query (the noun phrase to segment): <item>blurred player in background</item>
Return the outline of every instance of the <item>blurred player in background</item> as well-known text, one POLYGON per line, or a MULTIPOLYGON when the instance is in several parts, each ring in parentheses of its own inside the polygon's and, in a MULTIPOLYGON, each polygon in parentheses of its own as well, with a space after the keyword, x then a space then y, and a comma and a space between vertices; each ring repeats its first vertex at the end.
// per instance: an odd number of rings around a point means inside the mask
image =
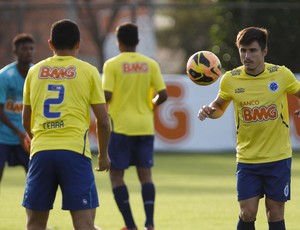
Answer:
POLYGON ((96 209, 99 205, 98 198, 92 166, 90 147, 88 137, 90 122, 90 107, 94 111, 97 123, 97 132, 99 152, 97 171, 108 171, 110 166, 107 150, 110 133, 109 121, 106 109, 106 103, 99 73, 95 67, 76 58, 80 45, 80 32, 76 23, 70 20, 59 20, 52 25, 49 44, 55 55, 40 62, 30 69, 24 87, 23 125, 28 133, 32 137, 29 168, 23 202, 27 215, 27 229, 45 229, 50 211, 53 207, 58 185, 62 192, 62 209, 70 211, 74 228, 87 230, 98 229, 94 224, 96 209))
MULTIPOLYGON (((199 111, 198 118, 202 121, 208 118, 216 119, 222 116, 230 102, 233 101, 236 122, 237 140, 237 189, 240 208, 239 220, 237 226, 237 230, 254 230, 256 217, 260 198, 265 197, 265 206, 269 226, 269 230, 285 230, 284 214, 285 202, 290 199, 290 193, 292 150, 290 141, 289 118, 287 94, 292 94, 300 98, 300 83, 288 68, 268 63, 264 60, 267 53, 268 32, 265 28, 250 27, 242 30, 237 35, 236 44, 239 51, 241 61, 243 65, 225 73, 221 81, 219 93, 215 100, 208 106, 202 106, 199 111)), ((294 112, 299 115, 299 110, 294 112)))
POLYGON ((19 34, 15 36, 12 43, 13 47, 13 51, 16 56, 17 60, 1 69, 0 72, 0 180, 1 182, 6 161, 9 167, 10 166, 22 165, 26 172, 28 171, 29 151, 30 140, 25 131, 22 125, 23 88, 25 79, 29 69, 32 65, 35 49, 35 42, 33 36, 23 33, 25 34, 19 34))
POLYGON ((109 147, 109 154, 111 161, 111 167, 110 176, 114 197, 118 207, 123 217, 126 226, 124 230, 130 230, 137 229, 131 210, 128 190, 124 180, 124 171, 130 166, 135 164, 139 180, 141 184, 142 195, 146 217, 145 225, 145 229, 150 230, 154 229, 154 213, 155 187, 152 180, 151 169, 153 165, 154 131, 154 108, 166 101, 167 97, 166 87, 161 74, 159 66, 154 60, 135 51, 139 41, 138 34, 138 27, 134 24, 130 23, 126 23, 121 25, 117 28, 116 33, 120 54, 113 58, 105 62, 103 69, 103 87, 108 105, 108 109, 111 120, 112 132, 109 147), (154 96, 154 92, 158 93, 154 96))

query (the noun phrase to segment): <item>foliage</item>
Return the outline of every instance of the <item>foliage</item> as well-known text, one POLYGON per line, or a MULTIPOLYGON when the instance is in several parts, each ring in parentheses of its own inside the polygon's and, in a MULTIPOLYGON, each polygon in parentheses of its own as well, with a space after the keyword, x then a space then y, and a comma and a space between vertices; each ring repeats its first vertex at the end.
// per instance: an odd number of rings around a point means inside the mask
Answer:
MULTIPOLYGON (((204 0, 200 1, 197 1, 199 3, 194 6, 201 4, 202 8, 196 7, 192 7, 195 5, 188 5, 188 3, 192 3, 196 1, 187 1, 179 5, 171 5, 166 9, 158 9, 157 13, 172 19, 172 22, 170 26, 166 28, 157 31, 157 41, 159 47, 166 47, 172 51, 175 52, 181 49, 184 53, 184 61, 187 61, 188 57, 194 53, 201 50, 209 50, 210 52, 211 43, 210 39, 208 35, 212 24, 216 23, 214 13, 211 9, 211 1, 204 0)), ((182 65, 181 71, 178 73, 185 73, 185 65, 182 65)))
POLYGON ((217 22, 212 27, 210 33, 213 43, 218 49, 220 51, 219 56, 225 69, 230 69, 240 65, 240 62, 237 48, 235 46, 235 40, 237 32, 246 27, 251 26, 266 27, 270 32, 268 48, 268 54, 266 57, 266 61, 274 64, 285 65, 294 72, 300 72, 300 45, 298 41, 300 34, 299 25, 300 27, 300 16, 299 12, 300 6, 298 0, 286 2, 278 0, 265 0, 264 2, 260 2, 251 0, 234 0, 218 0, 219 9, 216 13, 217 22))
MULTIPOLYGON (((219 0, 211 1, 207 0, 195 1, 189 0, 182 2, 175 0, 170 0, 168 9, 158 9, 157 13, 170 17, 174 20, 172 26, 157 31, 158 43, 159 47, 167 47, 174 52, 182 48, 185 56, 183 62, 187 60, 190 55, 200 50, 208 50, 217 54, 221 61, 224 69, 228 70, 241 65, 238 52, 235 43, 236 36, 239 30, 249 26, 266 27, 270 32, 268 48, 269 51, 265 61, 272 63, 286 66, 296 73, 300 73, 300 44, 298 40, 300 36, 300 16, 299 12, 300 8, 300 2, 297 0, 289 0, 288 2, 280 0, 265 0, 262 2, 255 0, 219 0)), ((185 63, 182 63, 182 69, 180 73, 185 73, 185 63)))

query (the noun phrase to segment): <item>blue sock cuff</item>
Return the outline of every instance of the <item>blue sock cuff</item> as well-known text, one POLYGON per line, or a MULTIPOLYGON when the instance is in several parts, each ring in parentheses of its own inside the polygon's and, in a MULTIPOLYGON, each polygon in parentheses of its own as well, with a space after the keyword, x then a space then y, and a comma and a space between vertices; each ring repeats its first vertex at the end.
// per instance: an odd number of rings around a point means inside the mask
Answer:
POLYGON ((269 230, 286 230, 285 223, 285 221, 283 220, 275 222, 271 222, 267 223, 269 224, 269 230))

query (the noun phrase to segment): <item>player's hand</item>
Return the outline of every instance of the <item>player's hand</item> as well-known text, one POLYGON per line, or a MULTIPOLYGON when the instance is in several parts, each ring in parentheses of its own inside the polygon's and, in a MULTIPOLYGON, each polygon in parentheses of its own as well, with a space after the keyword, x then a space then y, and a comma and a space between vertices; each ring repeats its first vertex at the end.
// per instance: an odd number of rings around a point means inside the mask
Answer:
POLYGON ((107 154, 106 153, 106 157, 102 157, 99 153, 98 156, 98 167, 94 169, 97 171, 104 171, 108 172, 110 168, 110 160, 107 154))
POLYGON ((214 107, 212 107, 204 105, 204 106, 201 107, 198 113, 198 119, 201 119, 199 120, 204 121, 205 119, 210 117, 211 113, 215 111, 217 109, 214 107))
POLYGON ((298 116, 300 119, 300 109, 298 109, 294 111, 294 114, 298 116))
POLYGON ((25 133, 23 140, 23 146, 26 152, 30 153, 31 143, 31 139, 27 133, 25 133))
POLYGON ((30 153, 31 139, 27 133, 28 132, 22 133, 24 132, 19 131, 17 134, 18 137, 22 146, 25 150, 26 152, 30 153))

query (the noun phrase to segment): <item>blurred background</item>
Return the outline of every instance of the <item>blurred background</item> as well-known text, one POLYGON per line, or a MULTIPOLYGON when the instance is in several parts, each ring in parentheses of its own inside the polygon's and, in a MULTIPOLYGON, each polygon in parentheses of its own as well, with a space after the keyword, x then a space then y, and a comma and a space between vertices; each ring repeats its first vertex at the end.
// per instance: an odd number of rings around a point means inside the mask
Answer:
MULTIPOLYGON (((235 148, 235 126, 231 107, 221 119, 201 123, 197 119, 197 113, 200 106, 213 100, 218 90, 218 83, 204 87, 195 85, 186 78, 185 69, 186 62, 191 55, 200 50, 208 50, 214 52, 221 60, 224 71, 240 65, 239 55, 235 45, 235 38, 238 31, 245 27, 252 26, 266 27, 270 32, 269 43, 269 52, 266 58, 266 62, 288 66, 297 76, 300 71, 300 2, 296 0, 281 1, 275 0, 254 1, 250 0, 186 0, 182 1, 174 0, 6 0, 0 0, 0 68, 14 60, 11 42, 16 34, 25 32, 33 35, 36 40, 36 50, 35 63, 53 54, 48 47, 48 42, 51 26, 54 21, 65 18, 73 19, 80 25, 82 41, 79 58, 96 65, 101 73, 104 61, 118 53, 114 31, 117 25, 126 21, 135 22, 139 27, 140 43, 137 50, 157 60, 165 77, 170 97, 168 101, 158 110, 156 118, 156 149, 161 151, 176 150, 204 151, 226 149, 230 150, 235 148)), ((294 148, 300 148, 300 121, 291 115, 291 135, 294 148)), ((299 100, 289 97, 291 111, 300 106, 299 100)), ((91 138, 93 143, 93 124, 91 138)))

